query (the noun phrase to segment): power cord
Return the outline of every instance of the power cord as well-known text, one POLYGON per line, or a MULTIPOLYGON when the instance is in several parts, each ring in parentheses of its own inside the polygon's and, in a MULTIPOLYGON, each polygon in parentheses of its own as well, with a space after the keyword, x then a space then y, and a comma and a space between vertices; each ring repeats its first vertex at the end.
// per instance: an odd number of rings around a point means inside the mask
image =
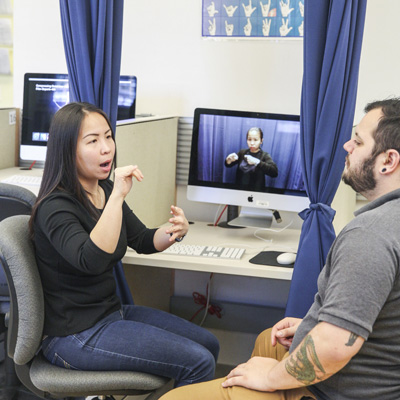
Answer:
POLYGON ((192 322, 196 316, 204 309, 205 310, 204 315, 199 325, 202 326, 208 314, 215 315, 219 318, 223 317, 222 316, 222 309, 220 306, 216 305, 210 303, 211 283, 212 278, 214 273, 210 273, 209 279, 206 288, 206 296, 203 295, 197 292, 192 293, 195 303, 203 306, 198 310, 195 313, 190 319, 192 322))

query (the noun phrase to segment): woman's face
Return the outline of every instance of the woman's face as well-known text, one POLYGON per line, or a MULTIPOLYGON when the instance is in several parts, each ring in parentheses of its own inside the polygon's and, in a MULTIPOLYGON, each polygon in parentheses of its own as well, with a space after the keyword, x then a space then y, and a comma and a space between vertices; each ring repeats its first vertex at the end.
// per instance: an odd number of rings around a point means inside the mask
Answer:
POLYGON ((248 134, 247 135, 247 143, 251 153, 257 153, 259 150, 262 143, 262 141, 260 133, 258 130, 250 130, 248 134))
POLYGON ((109 176, 115 152, 115 143, 112 137, 111 130, 106 120, 102 115, 95 112, 91 112, 83 119, 77 142, 77 169, 78 177, 82 185, 87 187, 99 180, 105 179, 109 176))

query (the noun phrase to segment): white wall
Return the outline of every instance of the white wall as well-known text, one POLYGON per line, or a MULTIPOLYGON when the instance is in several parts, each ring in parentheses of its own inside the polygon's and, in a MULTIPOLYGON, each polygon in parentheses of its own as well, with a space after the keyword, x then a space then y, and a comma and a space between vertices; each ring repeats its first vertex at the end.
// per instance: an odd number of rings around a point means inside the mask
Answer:
MULTIPOLYGON (((124 16, 123 45, 121 73, 138 75, 138 112, 192 116, 194 109, 199 106, 274 112, 299 113, 302 69, 302 40, 275 41, 253 40, 210 40, 201 38, 201 1, 176 0, 168 2, 153 0, 140 1, 125 1, 124 16)), ((18 106, 22 105, 22 82, 24 72, 66 72, 61 31, 58 1, 50 0, 15 0, 15 101, 18 106)))
MULTIPOLYGON (((202 39, 201 34, 201 0, 177 0, 173 1, 147 0, 142 2, 126 0, 124 10, 123 47, 121 73, 138 75, 138 112, 192 116, 196 106, 274 112, 299 113, 302 72, 302 40, 224 40, 202 39)), ((22 105, 23 76, 25 72, 67 72, 60 25, 59 2, 54 0, 14 0, 14 100, 17 107, 22 105)), ((399 0, 368 0, 368 6, 362 54, 357 104, 356 121, 361 117, 364 104, 371 100, 400 94, 400 53, 399 49, 400 32, 397 28, 400 5, 399 0)))

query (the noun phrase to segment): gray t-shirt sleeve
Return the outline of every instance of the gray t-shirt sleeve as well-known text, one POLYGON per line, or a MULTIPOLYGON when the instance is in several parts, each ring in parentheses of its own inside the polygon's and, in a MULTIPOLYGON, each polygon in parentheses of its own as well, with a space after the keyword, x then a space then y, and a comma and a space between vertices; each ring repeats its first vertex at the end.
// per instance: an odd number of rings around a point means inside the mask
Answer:
POLYGON ((347 231, 338 237, 328 257, 326 270, 321 278, 321 302, 322 306, 319 310, 318 320, 330 323, 350 331, 366 339, 371 332, 376 319, 387 299, 393 287, 397 272, 396 266, 398 261, 392 245, 386 238, 369 229, 358 227, 347 231))

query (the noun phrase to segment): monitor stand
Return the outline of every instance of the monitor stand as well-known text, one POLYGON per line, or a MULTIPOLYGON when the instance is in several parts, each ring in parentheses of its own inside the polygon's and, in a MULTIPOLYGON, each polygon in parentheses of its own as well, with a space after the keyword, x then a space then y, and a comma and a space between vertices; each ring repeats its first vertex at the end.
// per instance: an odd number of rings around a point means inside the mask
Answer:
POLYGON ((235 229, 239 229, 244 227, 242 226, 238 226, 230 225, 230 221, 238 217, 239 215, 239 208, 238 206, 228 205, 227 214, 227 220, 219 223, 218 226, 224 228, 235 229))
POLYGON ((270 228, 273 220, 273 215, 271 210, 266 209, 262 209, 250 207, 241 207, 240 212, 238 206, 228 206, 227 222, 219 224, 219 226, 230 228, 240 228, 249 227, 262 229, 266 229, 270 228))

